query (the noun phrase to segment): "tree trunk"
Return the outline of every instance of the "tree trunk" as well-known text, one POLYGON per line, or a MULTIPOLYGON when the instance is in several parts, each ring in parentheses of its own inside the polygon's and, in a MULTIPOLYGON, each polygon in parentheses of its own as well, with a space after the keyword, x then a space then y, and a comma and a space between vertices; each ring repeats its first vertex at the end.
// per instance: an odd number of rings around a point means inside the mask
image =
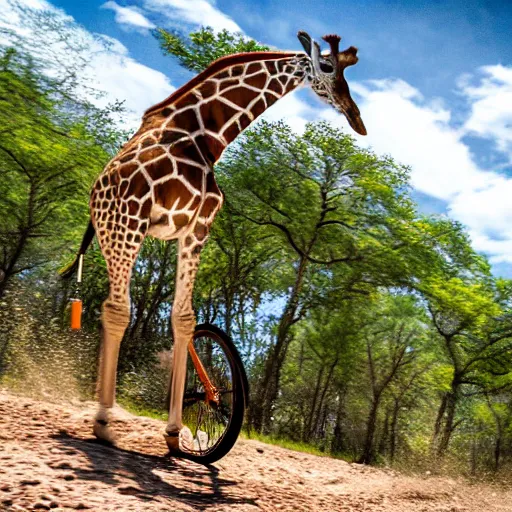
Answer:
POLYGON ((260 399, 254 406, 253 414, 250 415, 254 421, 252 425, 258 431, 268 434, 271 428, 271 424, 272 410, 279 391, 279 384, 281 371, 291 339, 290 334, 290 329, 295 322, 295 317, 298 309, 300 294, 302 288, 307 262, 306 257, 301 257, 299 263, 294 286, 288 300, 286 307, 279 324, 276 343, 274 347, 270 350, 266 360, 263 376, 258 387, 258 395, 260 399))
POLYGON ((315 388, 312 400, 309 409, 309 414, 305 424, 303 435, 303 441, 307 442, 311 439, 312 433, 312 426, 315 413, 317 406, 317 402, 324 370, 325 366, 322 365, 317 377, 316 382, 315 388))
POLYGON ((343 426, 343 421, 346 415, 345 412, 345 403, 346 387, 344 386, 341 390, 338 395, 338 405, 336 413, 336 420, 333 435, 333 439, 331 445, 331 453, 343 453, 347 450, 345 434, 343 426))
POLYGON ((397 441, 398 433, 398 420, 400 407, 400 403, 399 399, 394 401, 393 411, 390 430, 390 447, 389 445, 390 450, 389 455, 391 461, 394 461, 396 454, 397 441))
POLYGON ((456 408, 458 400, 458 386, 454 386, 451 392, 447 393, 447 399, 444 426, 439 444, 437 450, 437 454, 439 457, 443 457, 448 448, 451 437, 455 427, 454 424, 456 408))
POLYGON ((359 463, 370 464, 374 459, 374 438, 376 429, 376 425, 378 408, 380 404, 380 395, 376 395, 372 401, 370 410, 367 421, 367 426, 365 440, 362 454, 358 461, 359 463))

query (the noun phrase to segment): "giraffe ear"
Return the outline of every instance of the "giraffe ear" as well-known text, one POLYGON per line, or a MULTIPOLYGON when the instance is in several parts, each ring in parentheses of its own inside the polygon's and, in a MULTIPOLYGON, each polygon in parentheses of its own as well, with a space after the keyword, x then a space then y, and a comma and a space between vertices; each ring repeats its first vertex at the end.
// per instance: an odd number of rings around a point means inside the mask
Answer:
POLYGON ((297 35, 299 40, 304 48, 307 54, 307 55, 311 57, 311 48, 312 50, 311 37, 307 33, 303 31, 299 31, 297 35))

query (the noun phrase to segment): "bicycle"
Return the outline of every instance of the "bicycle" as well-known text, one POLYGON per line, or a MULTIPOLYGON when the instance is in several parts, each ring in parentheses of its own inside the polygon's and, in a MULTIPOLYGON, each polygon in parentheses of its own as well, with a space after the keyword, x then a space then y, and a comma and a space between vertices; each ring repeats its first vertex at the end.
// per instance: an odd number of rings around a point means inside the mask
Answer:
POLYGON ((237 440, 242 426, 245 410, 248 404, 249 388, 247 377, 241 358, 231 338, 219 328, 211 324, 205 323, 196 326, 194 337, 188 348, 187 371, 183 404, 183 422, 191 430, 194 440, 194 450, 181 450, 178 455, 183 458, 204 464, 210 464, 224 457, 231 449, 237 440))

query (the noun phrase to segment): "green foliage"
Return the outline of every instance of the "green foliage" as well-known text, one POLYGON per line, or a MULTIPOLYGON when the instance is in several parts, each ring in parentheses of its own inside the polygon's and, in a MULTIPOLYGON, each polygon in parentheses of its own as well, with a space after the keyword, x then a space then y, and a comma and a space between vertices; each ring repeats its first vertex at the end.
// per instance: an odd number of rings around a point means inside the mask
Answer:
POLYGON ((0 119, 2 134, 0 145, 0 214, 4 220, 0 235, 0 244, 4 249, 0 258, 0 270, 3 277, 0 281, 0 296, 9 279, 48 261, 61 250, 66 241, 78 234, 87 219, 87 196, 92 181, 110 157, 113 143, 118 145, 123 136, 113 125, 109 115, 119 111, 118 106, 101 111, 80 98, 57 79, 49 78, 39 70, 30 56, 10 48, 0 48, 0 119))
POLYGON ((197 72, 203 71, 214 61, 224 56, 237 53, 267 51, 269 47, 262 45, 240 34, 229 33, 226 29, 216 33, 212 27, 203 27, 199 30, 191 33, 186 37, 176 32, 172 32, 159 28, 154 31, 154 35, 157 39, 164 54, 174 56, 185 69, 197 72))

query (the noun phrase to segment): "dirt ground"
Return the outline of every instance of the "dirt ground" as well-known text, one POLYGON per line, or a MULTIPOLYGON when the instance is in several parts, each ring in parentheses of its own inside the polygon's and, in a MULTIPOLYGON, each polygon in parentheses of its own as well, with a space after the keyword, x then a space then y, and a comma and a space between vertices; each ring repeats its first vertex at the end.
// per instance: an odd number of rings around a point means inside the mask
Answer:
POLYGON ((296 452, 254 441, 240 440, 230 454, 213 466, 205 467, 189 461, 165 458, 165 444, 161 435, 164 425, 161 421, 133 416, 119 408, 114 426, 120 437, 118 449, 97 444, 91 434, 94 403, 51 403, 15 396, 0 389, 0 510, 111 511, 272 511, 471 512, 512 511, 512 492, 482 484, 471 485, 464 481, 433 477, 411 478, 397 473, 296 452))

